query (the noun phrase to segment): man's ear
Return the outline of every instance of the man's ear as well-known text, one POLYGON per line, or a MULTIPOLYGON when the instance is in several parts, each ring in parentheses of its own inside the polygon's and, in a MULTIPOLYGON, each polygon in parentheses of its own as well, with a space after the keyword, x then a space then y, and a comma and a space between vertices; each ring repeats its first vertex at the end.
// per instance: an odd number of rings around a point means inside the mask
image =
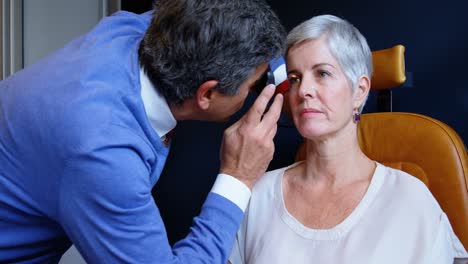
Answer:
POLYGON ((213 98, 215 90, 214 89, 217 85, 219 82, 216 80, 208 80, 201 84, 198 89, 196 93, 196 102, 199 108, 203 110, 207 110, 209 108, 211 101, 213 98))
POLYGON ((354 108, 358 108, 362 105, 368 94, 370 90, 371 83, 369 77, 365 75, 364 75, 359 78, 357 85, 353 95, 353 100, 354 108))

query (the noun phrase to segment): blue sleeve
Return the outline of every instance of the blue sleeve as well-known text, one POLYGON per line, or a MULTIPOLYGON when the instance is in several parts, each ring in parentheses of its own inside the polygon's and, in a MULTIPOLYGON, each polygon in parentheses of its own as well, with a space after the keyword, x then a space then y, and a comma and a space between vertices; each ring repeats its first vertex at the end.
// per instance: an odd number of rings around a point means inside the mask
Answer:
POLYGON ((171 248, 168 241, 163 221, 151 194, 152 187, 149 178, 151 162, 147 161, 148 156, 144 149, 149 147, 142 140, 130 135, 118 135, 118 133, 105 134, 105 136, 93 135, 91 142, 77 151, 74 156, 69 158, 64 169, 60 190, 59 211, 59 220, 64 230, 88 263, 226 263, 234 240, 235 235, 244 214, 237 206, 221 196, 211 193, 207 198, 199 216, 195 218, 189 236, 171 248), (112 144, 109 144, 109 135, 112 135, 112 144))

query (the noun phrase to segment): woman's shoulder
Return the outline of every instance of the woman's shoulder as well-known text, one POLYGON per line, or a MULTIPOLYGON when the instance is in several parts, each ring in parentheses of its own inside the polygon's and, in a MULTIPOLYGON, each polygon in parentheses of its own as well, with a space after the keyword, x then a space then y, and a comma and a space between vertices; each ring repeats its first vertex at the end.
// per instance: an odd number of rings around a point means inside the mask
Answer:
POLYGON ((286 171, 290 168, 294 167, 303 162, 301 161, 292 164, 288 166, 268 171, 260 178, 254 186, 252 192, 259 192, 264 191, 265 188, 270 188, 274 186, 279 180, 279 178, 282 178, 285 172, 286 171))
POLYGON ((408 206, 414 206, 423 207, 426 209, 430 209, 439 215, 441 213, 441 209, 438 203, 426 184, 415 176, 401 170, 389 167, 382 164, 378 164, 378 168, 383 179, 382 192, 385 196, 390 197, 393 201, 397 201, 408 206))
MULTIPOLYGON (((408 248, 414 241, 418 241, 418 248, 420 253, 421 263, 452 263, 454 257, 466 257, 466 252, 456 236, 444 212, 426 184, 415 176, 401 170, 392 168, 378 163, 376 171, 374 175, 376 181, 381 183, 380 188, 371 208, 372 216, 367 215, 372 221, 386 227, 386 233, 390 240, 403 239, 399 246, 403 248, 408 248)), ((368 219, 366 223, 370 223, 368 219)))
POLYGON ((268 171, 260 178, 254 186, 252 190, 252 194, 250 202, 252 208, 252 204, 268 204, 280 201, 282 190, 282 181, 285 171, 301 163, 302 162, 297 162, 288 166, 268 171))

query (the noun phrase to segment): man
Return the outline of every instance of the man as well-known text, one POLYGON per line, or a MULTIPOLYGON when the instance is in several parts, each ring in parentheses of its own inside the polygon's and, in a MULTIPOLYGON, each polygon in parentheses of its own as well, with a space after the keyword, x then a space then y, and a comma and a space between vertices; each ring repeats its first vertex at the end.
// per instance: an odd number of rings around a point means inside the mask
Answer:
POLYGON ((274 151, 273 141, 282 101, 281 95, 276 97, 269 111, 264 114, 266 106, 274 91, 271 85, 264 90, 246 115, 224 132, 220 173, 188 236, 171 248, 168 242, 163 222, 151 194, 151 189, 158 179, 168 153, 170 131, 175 127, 177 120, 224 121, 241 107, 249 90, 258 85, 269 60, 280 55, 283 49, 284 31, 277 17, 265 3, 259 0, 196 0, 163 0, 155 7, 154 18, 149 14, 138 15, 122 12, 103 20, 92 30, 43 60, 3 81, 0 87, 0 262, 56 262, 73 242, 88 263, 225 263, 230 252, 235 234, 239 226, 254 183, 265 171, 274 151))

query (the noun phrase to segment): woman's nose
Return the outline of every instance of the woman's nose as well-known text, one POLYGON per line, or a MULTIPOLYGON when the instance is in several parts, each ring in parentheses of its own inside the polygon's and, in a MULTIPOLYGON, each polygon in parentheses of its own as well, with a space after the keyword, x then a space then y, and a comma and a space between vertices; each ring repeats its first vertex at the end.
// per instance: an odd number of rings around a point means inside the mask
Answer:
POLYGON ((302 98, 306 99, 307 98, 312 98, 316 97, 317 93, 317 88, 316 84, 312 81, 308 80, 303 80, 300 85, 299 88, 299 94, 302 98))

